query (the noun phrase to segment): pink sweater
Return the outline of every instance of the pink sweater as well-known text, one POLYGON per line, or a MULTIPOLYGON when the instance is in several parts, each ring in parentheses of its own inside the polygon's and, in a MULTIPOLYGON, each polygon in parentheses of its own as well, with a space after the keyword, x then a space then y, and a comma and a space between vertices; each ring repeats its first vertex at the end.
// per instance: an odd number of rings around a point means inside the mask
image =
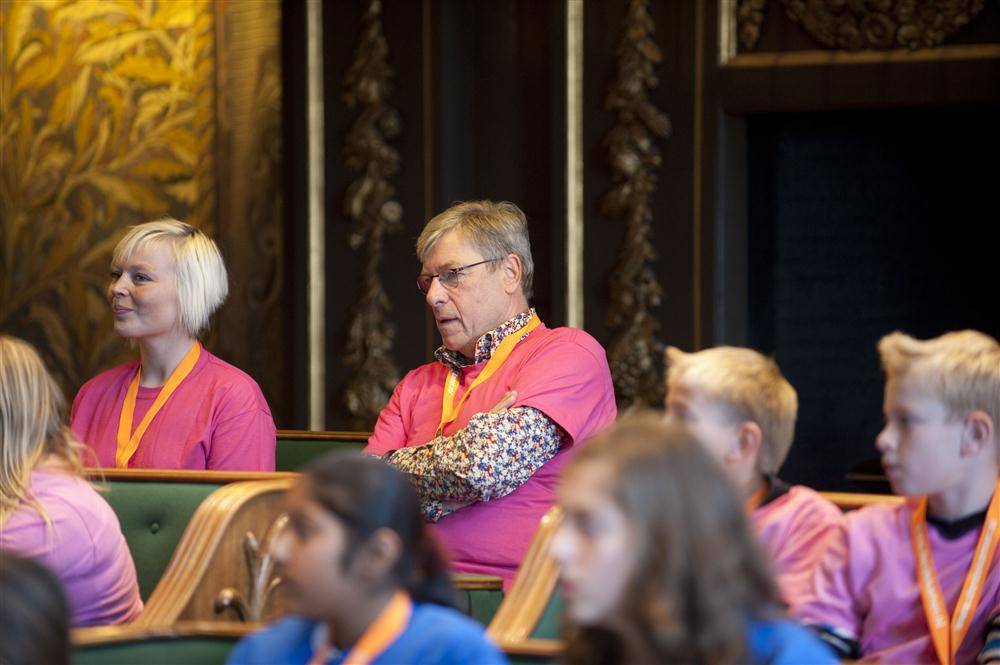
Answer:
POLYGON ((138 589, 135 566, 115 514, 105 500, 83 479, 66 473, 34 471, 31 475, 29 489, 31 496, 43 506, 49 518, 50 524, 32 507, 24 504, 10 516, 0 529, 0 549, 38 560, 49 568, 62 583, 70 607, 73 627, 127 623, 136 618, 143 608, 138 589))
MULTIPOLYGON (((130 468, 273 471, 275 462, 276 428, 268 406, 257 384, 245 373, 204 350, 195 366, 152 421, 129 464, 130 468)), ((74 399, 71 418, 71 429, 95 452, 98 466, 114 467, 119 420, 127 388, 138 370, 138 361, 130 361, 100 374, 84 384, 74 399)), ((136 428, 161 389, 139 387, 132 429, 136 428)), ((85 459, 86 464, 95 466, 95 460, 85 459)))
MULTIPOLYGON (((617 413, 610 373, 603 348, 584 331, 567 328, 551 329, 541 326, 516 346, 510 357, 490 379, 475 389, 461 408, 458 418, 443 429, 446 436, 466 426, 471 415, 492 409, 509 389, 518 391, 515 406, 533 406, 555 421, 570 436, 566 445, 522 486, 498 500, 476 503, 446 516, 432 526, 451 553, 454 569, 459 572, 497 575, 511 582, 541 517, 553 504, 558 475, 579 444, 602 427, 614 421, 617 413)), ((365 451, 380 455, 397 448, 421 445, 433 440, 441 414, 443 387, 448 370, 441 362, 432 362, 409 372, 396 388, 387 406, 383 409, 365 451)), ((464 367, 455 399, 456 404, 487 362, 464 367)))
MULTIPOLYGON (((899 505, 873 505, 847 514, 844 526, 837 530, 816 572, 809 593, 794 611, 797 617, 808 622, 838 629, 855 637, 860 644, 862 660, 901 663, 936 663, 937 659, 921 602, 909 529, 916 501, 911 500, 899 505)), ((934 526, 928 525, 927 531, 934 565, 950 618, 978 541, 981 528, 975 528, 954 539, 946 539, 934 526)), ((997 612, 1000 601, 1000 552, 998 548, 989 566, 982 595, 957 654, 957 663, 974 663, 978 652, 984 646, 985 629, 991 616, 997 612)))

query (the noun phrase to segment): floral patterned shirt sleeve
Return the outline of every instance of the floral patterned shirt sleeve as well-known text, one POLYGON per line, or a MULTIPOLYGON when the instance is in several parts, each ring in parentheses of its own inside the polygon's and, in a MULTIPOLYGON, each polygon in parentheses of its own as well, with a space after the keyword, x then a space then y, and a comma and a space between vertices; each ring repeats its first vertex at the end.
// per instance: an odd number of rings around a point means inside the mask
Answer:
POLYGON ((410 476, 417 490, 424 516, 430 521, 435 521, 461 507, 477 501, 488 501, 505 496, 524 483, 546 462, 555 456, 566 437, 565 432, 542 412, 532 407, 523 406, 492 413, 479 413, 470 418, 467 426, 450 436, 437 437, 426 444, 392 451, 383 456, 387 463, 410 476))

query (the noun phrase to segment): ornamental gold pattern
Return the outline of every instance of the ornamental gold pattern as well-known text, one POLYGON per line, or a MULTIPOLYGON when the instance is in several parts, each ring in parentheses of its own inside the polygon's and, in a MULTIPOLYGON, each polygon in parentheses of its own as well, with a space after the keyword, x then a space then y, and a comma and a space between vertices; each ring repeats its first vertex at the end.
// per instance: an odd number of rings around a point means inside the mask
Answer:
POLYGON ((37 2, 6 0, 0 4, 0 273, 0 330, 26 338, 37 345, 65 391, 72 395, 82 382, 127 355, 127 349, 113 333, 105 295, 110 254, 124 227, 169 214, 213 232, 215 174, 214 3, 179 0, 168 2, 37 2))

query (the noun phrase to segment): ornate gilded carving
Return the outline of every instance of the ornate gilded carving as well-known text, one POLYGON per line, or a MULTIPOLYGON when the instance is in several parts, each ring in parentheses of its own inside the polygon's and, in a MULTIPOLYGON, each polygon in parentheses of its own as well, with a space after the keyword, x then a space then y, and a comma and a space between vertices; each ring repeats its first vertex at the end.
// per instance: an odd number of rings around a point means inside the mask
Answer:
POLYGON ((356 429, 370 428, 398 380, 398 372, 391 354, 395 330, 388 317, 391 306, 378 272, 384 235, 401 228, 402 207, 394 198, 395 190, 389 180, 398 170, 399 154, 387 141, 401 132, 398 112, 386 103, 394 73, 388 63, 388 46, 382 28, 380 0, 369 0, 365 6, 355 58, 345 77, 344 99, 349 108, 359 108, 358 115, 346 136, 344 159, 347 168, 361 175, 348 186, 344 199, 344 213, 355 225, 348 242, 354 250, 362 249, 363 264, 360 279, 360 294, 351 311, 345 361, 352 370, 352 377, 346 388, 345 402, 356 429))
MULTIPOLYGON (((985 0, 867 0, 860 2, 846 2, 842 0, 782 0, 786 15, 802 27, 811 37, 827 47, 852 51, 863 49, 881 50, 902 47, 912 49, 937 46, 972 20, 983 8, 985 0)), ((756 46, 767 0, 740 0, 736 10, 741 45, 748 50, 756 46)))
POLYGON ((268 528, 262 541, 258 541, 255 535, 249 531, 244 535, 243 542, 248 582, 245 595, 240 591, 231 587, 221 590, 214 601, 214 612, 219 615, 227 609, 234 610, 242 622, 257 622, 261 620, 265 606, 272 592, 282 581, 281 577, 275 574, 275 561, 273 553, 273 544, 287 526, 288 520, 287 514, 281 514, 268 528))
POLYGON ((616 123, 604 137, 603 145, 607 147, 614 185, 600 200, 600 211, 603 216, 622 220, 625 225, 625 235, 610 281, 611 290, 608 322, 613 331, 608 353, 619 406, 624 408, 643 405, 659 405, 662 401, 662 343, 655 338, 659 325, 651 311, 659 305, 662 290, 651 267, 655 252, 651 243, 652 200, 661 159, 656 140, 670 136, 670 121, 649 99, 648 90, 659 85, 653 68, 663 57, 652 37, 655 27, 646 0, 630 0, 617 50, 617 74, 606 99, 606 107, 616 113, 616 123))

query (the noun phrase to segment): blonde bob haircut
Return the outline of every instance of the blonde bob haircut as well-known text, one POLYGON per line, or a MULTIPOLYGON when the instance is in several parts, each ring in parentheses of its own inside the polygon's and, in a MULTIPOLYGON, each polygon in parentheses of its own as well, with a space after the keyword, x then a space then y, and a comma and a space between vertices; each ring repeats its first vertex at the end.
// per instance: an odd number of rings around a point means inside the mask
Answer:
MULTIPOLYGON (((522 266, 521 287, 526 299, 532 297, 533 265, 526 216, 517 205, 504 201, 498 202, 479 200, 458 203, 432 218, 425 226, 416 242, 416 255, 422 263, 434 245, 446 234, 458 229, 485 259, 500 258, 513 254, 519 258, 522 266)), ((496 271, 497 265, 491 264, 488 269, 496 271)))
POLYGON ((60 389, 48 371, 36 350, 29 343, 9 335, 0 335, 0 528, 4 525, 8 517, 25 501, 46 518, 41 505, 31 499, 28 489, 31 471, 43 456, 54 455, 61 459, 69 470, 78 474, 83 473, 78 451, 82 447, 66 424, 65 400, 60 389))
POLYGON ((733 424, 752 420, 761 428, 762 441, 757 463, 758 472, 765 475, 775 475, 785 460, 793 440, 798 404, 796 391, 782 374, 775 361, 752 349, 722 346, 688 354, 675 347, 668 347, 666 352, 668 392, 679 387, 698 392, 731 416, 733 424))
POLYGON ((942 401, 952 418, 962 418, 972 410, 983 410, 989 415, 996 427, 1000 421, 1000 344, 993 338, 975 330, 964 330, 945 334, 929 340, 919 340, 898 331, 885 336, 878 342, 878 350, 888 379, 906 379, 908 385, 942 401))
POLYGON ((119 265, 125 262, 140 248, 149 243, 165 243, 170 247, 175 264, 176 282, 181 326, 193 337, 197 337, 208 327, 209 319, 222 304, 228 295, 228 276, 222 256, 215 242, 198 229, 190 225, 171 218, 165 218, 131 227, 125 237, 115 246, 112 263, 119 265))

